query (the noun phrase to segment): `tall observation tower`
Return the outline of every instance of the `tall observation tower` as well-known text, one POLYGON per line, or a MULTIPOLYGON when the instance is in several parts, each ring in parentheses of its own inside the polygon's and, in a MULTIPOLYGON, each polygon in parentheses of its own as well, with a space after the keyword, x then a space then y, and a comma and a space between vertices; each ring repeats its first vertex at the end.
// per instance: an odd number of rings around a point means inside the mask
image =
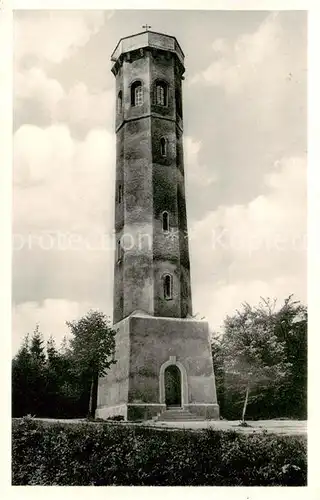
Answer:
POLYGON ((184 71, 184 55, 175 37, 151 31, 146 31, 121 39, 111 56, 113 73, 116 79, 116 116, 115 125, 117 142, 116 153, 115 224, 116 243, 114 269, 114 327, 117 331, 116 363, 106 376, 99 380, 97 416, 101 418, 121 414, 130 420, 151 418, 174 406, 204 418, 218 418, 218 409, 207 322, 192 320, 192 310, 183 153, 182 83, 184 71))

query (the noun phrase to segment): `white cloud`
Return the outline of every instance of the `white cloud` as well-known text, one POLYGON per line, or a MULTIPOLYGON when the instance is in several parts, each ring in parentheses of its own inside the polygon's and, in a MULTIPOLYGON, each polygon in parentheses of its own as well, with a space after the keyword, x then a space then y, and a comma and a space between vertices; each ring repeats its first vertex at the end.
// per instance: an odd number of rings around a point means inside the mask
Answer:
POLYGON ((12 315, 12 328, 13 332, 12 341, 12 349, 13 355, 17 352, 25 335, 28 333, 31 335, 35 328, 36 324, 39 324, 39 328, 46 342, 52 334, 58 347, 65 335, 69 336, 70 331, 66 325, 66 321, 77 320, 91 308, 93 308, 92 304, 88 303, 80 303, 66 300, 52 299, 45 299, 42 303, 32 302, 23 303, 14 307, 12 315))
MULTIPOLYGON (((212 47, 215 57, 214 59, 204 71, 194 77, 192 83, 198 82, 210 85, 221 86, 227 93, 236 94, 245 87, 249 85, 255 84, 257 79, 261 79, 266 87, 274 76, 274 70, 282 72, 284 78, 286 67, 281 67, 282 58, 286 56, 282 50, 286 35, 283 31, 277 14, 271 13, 254 34, 246 34, 242 35, 232 43, 224 39, 218 39, 213 42, 212 47), (273 73, 268 79, 268 73, 272 67, 273 73)), ((255 90, 262 91, 261 86, 255 90)))
POLYGON ((106 131, 101 129, 93 129, 81 143, 71 137, 69 129, 63 125, 53 125, 45 129, 29 125, 24 125, 14 135, 14 177, 16 185, 14 200, 14 212, 15 230, 24 231, 42 229, 67 229, 81 228, 84 232, 96 226, 110 229, 112 217, 112 201, 107 201, 113 199, 114 185, 114 173, 113 162, 115 155, 114 137, 106 131), (110 206, 110 215, 106 217, 105 208, 110 206))
MULTIPOLYGON (((16 99, 36 99, 43 103, 48 109, 52 113, 59 101, 65 97, 64 91, 61 85, 57 80, 49 79, 42 69, 34 67, 25 72, 16 72, 14 80, 14 94, 16 99)), ((18 112, 19 108, 15 111, 18 112)))
POLYGON ((65 97, 65 99, 59 102, 58 116, 58 120, 64 121, 72 125, 78 125, 87 130, 96 127, 102 127, 110 129, 114 119, 114 92, 110 90, 94 94, 95 93, 89 93, 87 87, 82 83, 78 83, 73 86, 65 97))
MULTIPOLYGON (((241 35, 233 41, 225 39, 219 39, 214 42, 212 59, 206 68, 191 79, 190 85, 202 85, 220 88, 225 94, 228 117, 232 113, 229 127, 234 127, 237 132, 234 136, 234 148, 237 148, 237 141, 241 141, 247 149, 250 142, 253 149, 263 141, 265 151, 268 143, 271 155, 273 146, 281 149, 281 145, 289 145, 294 148, 305 132, 300 123, 306 123, 306 49, 307 43, 306 26, 302 23, 291 24, 285 15, 271 13, 254 33, 241 35)), ((289 153, 281 151, 281 155, 289 153)))
POLYGON ((104 13, 101 11, 51 11, 34 12, 32 16, 22 16, 16 15, 14 21, 14 36, 15 58, 17 62, 27 55, 33 55, 47 60, 54 63, 58 63, 69 57, 80 47, 86 44, 92 35, 98 32, 104 21, 104 13))
POLYGON ((226 40, 222 38, 218 38, 213 42, 211 47, 214 52, 221 53, 227 52, 228 48, 228 45, 226 40))
POLYGON ((245 300, 257 302, 262 294, 281 298, 291 293, 300 293, 305 300, 306 276, 306 163, 304 158, 287 158, 278 163, 264 178, 269 191, 266 195, 260 195, 245 205, 221 206, 211 212, 202 220, 195 223, 190 229, 191 240, 192 274, 194 287, 195 309, 201 308, 201 314, 204 313, 214 325, 221 322, 227 312, 231 312, 245 300))
POLYGON ((97 93, 90 92, 85 84, 81 82, 76 83, 66 92, 58 81, 47 76, 43 69, 34 67, 25 72, 16 72, 14 93, 15 97, 15 114, 18 120, 24 113, 24 108, 30 108, 29 116, 25 116, 25 120, 29 119, 29 122, 36 124, 38 119, 43 120, 44 116, 48 123, 66 123, 70 126, 79 129, 83 132, 96 127, 111 128, 114 118, 114 93, 110 90, 97 93), (41 110, 39 118, 37 115, 37 110, 41 110))
POLYGON ((307 78, 306 65, 307 29, 305 18, 299 13, 282 12, 278 14, 269 14, 256 30, 233 38, 214 40, 212 54, 202 72, 195 76, 187 90, 206 95, 206 108, 211 112, 204 131, 204 144, 207 156, 212 156, 214 164, 219 172, 221 190, 218 194, 219 204, 224 198, 228 204, 235 200, 247 200, 254 197, 258 190, 262 192, 262 178, 276 158, 303 157, 306 150, 307 78), (208 134, 212 133, 212 143, 208 134))
POLYGON ((197 185, 200 187, 207 186, 207 187, 212 183, 216 182, 218 178, 217 172, 210 168, 199 160, 199 155, 202 146, 201 141, 198 141, 189 136, 184 137, 184 158, 185 168, 187 179, 187 189, 189 185, 194 191, 194 186, 197 185))
MULTIPOLYGON (((26 124, 17 131, 14 138, 14 174, 16 182, 13 207, 14 219, 13 230, 14 268, 13 272, 15 301, 21 302, 51 298, 69 299, 73 302, 82 301, 91 301, 96 304, 102 299, 107 311, 111 313, 114 243, 113 239, 114 159, 114 137, 103 130, 93 129, 82 142, 74 140, 66 126, 53 126, 43 129, 26 124)), ((39 313, 37 306, 32 317, 33 324, 43 318, 47 309, 39 313)))
POLYGON ((266 298, 277 299, 277 307, 281 306, 286 298, 293 293, 295 299, 306 303, 306 292, 305 275, 289 276, 281 276, 273 278, 267 281, 257 279, 245 280, 233 283, 217 283, 212 286, 202 286, 196 289, 194 304, 194 313, 198 312, 200 317, 205 317, 209 322, 211 329, 216 331, 220 329, 226 316, 235 314, 236 310, 239 310, 244 302, 247 302, 253 306, 258 305, 261 297, 266 298))

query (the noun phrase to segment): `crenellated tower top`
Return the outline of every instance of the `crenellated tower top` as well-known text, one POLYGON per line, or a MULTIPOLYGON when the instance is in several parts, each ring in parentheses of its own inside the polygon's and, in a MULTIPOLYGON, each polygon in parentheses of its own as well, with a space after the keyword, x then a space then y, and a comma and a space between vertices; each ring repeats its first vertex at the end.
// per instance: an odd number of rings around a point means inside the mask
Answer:
POLYGON ((182 75, 184 72, 184 54, 176 38, 172 36, 148 30, 127 37, 121 38, 111 56, 111 60, 114 64, 111 71, 116 75, 125 57, 130 57, 130 53, 134 53, 136 51, 140 51, 144 49, 150 49, 172 53, 178 60, 182 75))

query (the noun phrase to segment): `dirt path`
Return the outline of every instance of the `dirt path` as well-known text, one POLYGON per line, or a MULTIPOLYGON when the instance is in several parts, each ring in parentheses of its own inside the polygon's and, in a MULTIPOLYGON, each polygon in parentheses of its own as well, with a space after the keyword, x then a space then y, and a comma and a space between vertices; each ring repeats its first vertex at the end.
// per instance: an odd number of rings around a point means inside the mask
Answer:
MULTIPOLYGON (((206 421, 166 422, 160 422, 148 421, 143 423, 123 422, 118 422, 117 425, 146 425, 151 427, 164 428, 183 428, 195 430, 210 428, 218 430, 235 430, 242 433, 253 433, 266 431, 271 433, 291 435, 307 435, 307 421, 289 420, 266 420, 252 421, 248 422, 248 427, 239 427, 239 421, 215 420, 210 421, 206 421)), ((40 418, 36 420, 48 422, 58 422, 70 424, 79 423, 85 423, 86 419, 60 419, 40 418)))
POLYGON ((218 430, 235 430, 244 433, 262 432, 265 430, 271 433, 293 435, 307 435, 307 421, 287 420, 268 420, 252 421, 248 422, 248 427, 239 427, 239 421, 234 421, 218 420, 220 421, 182 422, 159 422, 151 423, 149 424, 155 426, 181 428, 196 429, 203 429, 210 428, 218 430))

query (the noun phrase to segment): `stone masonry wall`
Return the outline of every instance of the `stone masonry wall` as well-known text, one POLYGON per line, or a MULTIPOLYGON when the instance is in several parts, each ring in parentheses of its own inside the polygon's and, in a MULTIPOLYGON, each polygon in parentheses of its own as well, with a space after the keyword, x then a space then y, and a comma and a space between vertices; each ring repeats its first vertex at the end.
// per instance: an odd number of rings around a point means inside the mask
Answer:
POLYGON ((145 318, 132 316, 130 325, 131 337, 130 360, 129 403, 142 402, 159 403, 159 374, 161 365, 167 361, 170 356, 176 356, 177 360, 182 363, 186 370, 188 378, 189 403, 216 404, 217 402, 211 350, 207 323, 191 320, 178 320, 166 318, 145 318))
POLYGON ((111 408, 117 406, 126 404, 128 400, 129 376, 130 344, 130 318, 125 319, 113 327, 118 331, 116 337, 116 345, 115 358, 118 362, 112 366, 105 376, 99 379, 98 388, 98 397, 97 406, 98 410, 107 406, 111 408))
POLYGON ((122 95, 122 107, 117 108, 116 122, 117 140, 115 229, 116 233, 116 242, 121 241, 122 251, 120 260, 115 254, 114 303, 114 321, 117 322, 138 309, 157 316, 172 317, 185 317, 191 314, 191 301, 190 270, 185 199, 182 139, 182 118, 176 106, 177 92, 181 95, 181 64, 172 52, 161 51, 149 46, 123 55, 122 64, 116 76, 116 96, 122 95), (166 82, 167 86, 167 102, 165 106, 157 105, 154 99, 156 85, 158 81, 166 82), (143 104, 139 106, 131 106, 131 85, 138 80, 141 84, 143 89, 143 104), (166 272, 173 276, 173 290, 172 299, 168 300, 164 299, 163 276, 166 272), (170 234, 164 234, 162 227, 162 215, 165 210, 169 213, 170 234), (161 156, 160 145, 161 138, 165 138, 167 145, 166 155, 161 156), (119 189, 123 189, 122 201, 117 200, 119 189))

